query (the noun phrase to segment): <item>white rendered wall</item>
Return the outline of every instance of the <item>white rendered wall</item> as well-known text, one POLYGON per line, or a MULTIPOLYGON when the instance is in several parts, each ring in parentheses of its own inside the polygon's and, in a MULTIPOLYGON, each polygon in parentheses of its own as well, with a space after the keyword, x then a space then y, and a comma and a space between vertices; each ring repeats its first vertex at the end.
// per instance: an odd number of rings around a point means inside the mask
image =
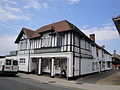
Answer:
POLYGON ((88 73, 92 73, 92 61, 89 59, 81 59, 81 75, 88 74, 88 73))
POLYGON ((25 58, 25 63, 19 63, 19 71, 29 72, 28 71, 28 61, 29 57, 28 59, 28 54, 24 54, 26 55, 19 55, 18 54, 17 59, 20 60, 20 58, 25 58))

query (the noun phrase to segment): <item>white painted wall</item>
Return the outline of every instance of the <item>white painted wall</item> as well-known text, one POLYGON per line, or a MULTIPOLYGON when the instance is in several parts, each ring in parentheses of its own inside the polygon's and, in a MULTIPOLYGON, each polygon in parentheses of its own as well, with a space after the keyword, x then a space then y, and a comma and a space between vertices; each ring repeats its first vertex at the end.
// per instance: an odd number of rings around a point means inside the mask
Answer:
POLYGON ((17 56, 17 60, 21 61, 20 60, 21 58, 25 58, 25 63, 19 63, 19 71, 29 72, 28 71, 28 61, 29 57, 28 59, 28 54, 23 54, 25 55, 19 55, 17 56))
POLYGON ((87 74, 92 72, 92 60, 90 59, 81 59, 81 75, 87 74))
POLYGON ((79 70, 80 72, 79 68, 80 64, 80 59, 76 57, 75 58, 75 66, 73 67, 75 67, 74 71, 75 69, 74 74, 75 76, 79 76, 79 70))

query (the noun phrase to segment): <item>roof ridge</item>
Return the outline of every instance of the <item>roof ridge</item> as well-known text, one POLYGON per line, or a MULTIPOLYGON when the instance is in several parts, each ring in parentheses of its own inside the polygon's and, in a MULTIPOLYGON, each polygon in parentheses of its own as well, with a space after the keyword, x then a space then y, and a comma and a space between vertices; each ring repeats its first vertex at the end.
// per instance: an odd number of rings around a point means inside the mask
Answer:
POLYGON ((48 26, 59 23, 64 21, 67 22, 69 21, 66 20, 63 20, 53 23, 41 26, 41 27, 34 31, 40 30, 38 29, 48 26))

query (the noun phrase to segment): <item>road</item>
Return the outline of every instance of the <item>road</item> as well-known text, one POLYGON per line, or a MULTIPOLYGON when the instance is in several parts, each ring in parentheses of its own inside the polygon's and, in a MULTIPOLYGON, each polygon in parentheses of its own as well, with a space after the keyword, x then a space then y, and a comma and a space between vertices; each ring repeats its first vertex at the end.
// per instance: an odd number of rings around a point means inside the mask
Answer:
POLYGON ((65 87, 55 86, 54 84, 54 86, 50 84, 46 83, 38 82, 30 79, 26 79, 21 77, 5 76, 1 75, 3 76, 0 76, 0 90, 57 90, 55 89, 60 90, 75 90, 75 88, 71 88, 65 87))
POLYGON ((107 71, 99 73, 92 74, 87 76, 84 76, 76 81, 79 83, 88 83, 97 84, 97 82, 103 79, 111 76, 116 73, 120 72, 120 68, 119 70, 115 70, 107 71))

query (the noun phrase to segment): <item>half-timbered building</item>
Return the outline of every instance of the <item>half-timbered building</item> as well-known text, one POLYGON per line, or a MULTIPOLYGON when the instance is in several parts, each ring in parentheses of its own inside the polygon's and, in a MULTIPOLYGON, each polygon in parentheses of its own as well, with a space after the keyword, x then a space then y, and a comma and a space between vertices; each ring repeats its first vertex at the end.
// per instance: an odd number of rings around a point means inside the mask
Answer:
POLYGON ((102 47, 101 47, 95 43, 95 36, 94 34, 90 35, 90 38, 87 36, 74 25, 67 21, 68 20, 65 20, 58 22, 44 26, 34 31, 23 27, 17 38, 15 42, 17 45, 18 43, 18 47, 16 52, 11 52, 11 55, 16 55, 16 57, 19 61, 19 71, 30 72, 34 72, 40 75, 46 73, 47 73, 52 77, 59 75, 60 77, 64 76, 68 79, 72 79, 81 75, 87 74, 95 72, 100 72, 102 71, 111 69, 112 64, 111 63, 111 54, 102 47))

